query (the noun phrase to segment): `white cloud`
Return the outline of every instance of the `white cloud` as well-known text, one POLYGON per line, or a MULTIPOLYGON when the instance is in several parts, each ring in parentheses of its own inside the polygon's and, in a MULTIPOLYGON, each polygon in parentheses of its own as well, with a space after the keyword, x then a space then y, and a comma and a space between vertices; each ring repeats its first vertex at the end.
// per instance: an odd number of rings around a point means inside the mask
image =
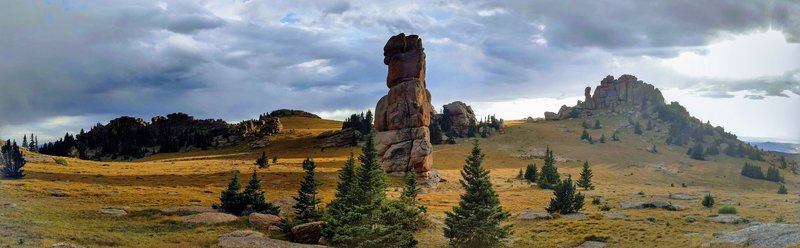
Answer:
POLYGON ((332 74, 335 68, 329 65, 330 60, 326 59, 316 59, 309 61, 304 62, 291 66, 297 68, 298 68, 304 71, 314 72, 320 74, 332 74))
POLYGON ((506 13, 506 10, 498 7, 499 8, 485 9, 484 9, 477 11, 477 14, 482 17, 488 17, 506 13))

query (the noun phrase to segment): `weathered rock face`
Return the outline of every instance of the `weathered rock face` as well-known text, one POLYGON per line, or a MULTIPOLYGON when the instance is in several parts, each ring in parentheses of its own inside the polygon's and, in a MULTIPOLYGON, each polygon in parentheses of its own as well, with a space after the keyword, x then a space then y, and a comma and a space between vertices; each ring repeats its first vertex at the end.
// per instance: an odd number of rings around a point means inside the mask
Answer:
POLYGON ((322 119, 319 116, 305 111, 300 110, 286 109, 280 109, 278 110, 273 111, 267 116, 272 117, 282 117, 295 116, 311 118, 318 119, 322 119))
POLYGON ((387 85, 390 89, 388 94, 380 99, 376 107, 375 116, 375 127, 378 131, 376 138, 376 145, 382 168, 389 172, 403 172, 414 170, 420 177, 428 178, 432 165, 432 148, 428 126, 430 125, 431 117, 434 112, 431 102, 430 92, 426 89, 425 74, 425 55, 421 39, 415 35, 406 36, 402 33, 390 38, 384 48, 384 63, 389 67, 387 77, 387 85))
POLYGON ((323 141, 322 148, 335 147, 342 147, 349 146, 353 145, 359 141, 363 136, 360 131, 359 131, 354 128, 345 128, 347 129, 332 131, 328 131, 324 132, 317 136, 317 139, 322 139, 323 141))
POLYGON ((594 93, 590 98, 589 94, 590 88, 586 87, 585 94, 586 98, 582 106, 587 109, 601 109, 610 108, 621 104, 628 103, 641 106, 643 111, 651 112, 656 105, 664 104, 664 98, 660 91, 650 84, 645 83, 634 76, 625 74, 616 79, 612 76, 608 76, 601 81, 599 86, 596 87, 594 93))
POLYGON ((449 120, 450 125, 457 136, 462 137, 466 137, 468 133, 469 129, 470 123, 478 123, 474 113, 473 109, 469 106, 462 102, 457 101, 443 106, 443 113, 449 120))

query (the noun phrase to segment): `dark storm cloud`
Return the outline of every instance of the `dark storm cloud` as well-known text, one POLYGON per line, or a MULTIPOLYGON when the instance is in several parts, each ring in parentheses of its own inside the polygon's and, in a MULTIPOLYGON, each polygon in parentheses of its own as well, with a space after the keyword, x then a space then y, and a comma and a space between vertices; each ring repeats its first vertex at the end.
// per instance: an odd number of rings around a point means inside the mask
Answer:
MULTIPOLYGON (((370 108, 386 90, 382 48, 388 36, 401 32, 420 34, 423 38, 428 56, 428 84, 436 102, 459 100, 497 100, 521 97, 549 97, 579 94, 585 86, 595 84, 606 75, 615 59, 648 56, 667 58, 683 51, 698 51, 721 34, 737 34, 773 28, 782 31, 790 41, 798 42, 798 3, 786 1, 583 1, 573 2, 529 1, 479 1, 459 2, 437 1, 208 1, 130 1, 102 4, 86 1, 40 2, 36 1, 5 1, 0 6, 0 76, 0 125, 20 125, 58 116, 107 116, 130 115, 145 117, 183 111, 205 118, 245 119, 276 108, 300 108, 315 112, 370 108)), ((748 90, 759 96, 780 96, 786 90, 798 94, 797 79, 789 77, 766 85, 754 81, 710 84, 706 90, 710 96, 727 96, 729 92, 748 90)))

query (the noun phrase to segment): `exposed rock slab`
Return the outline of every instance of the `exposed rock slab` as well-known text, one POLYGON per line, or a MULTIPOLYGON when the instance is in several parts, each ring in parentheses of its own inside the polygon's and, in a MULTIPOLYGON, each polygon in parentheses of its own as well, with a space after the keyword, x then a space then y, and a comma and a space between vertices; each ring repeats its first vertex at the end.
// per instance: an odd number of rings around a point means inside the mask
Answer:
POLYGON ((737 231, 725 233, 710 243, 715 244, 732 244, 746 246, 773 248, 792 247, 800 245, 800 225, 796 224, 758 224, 760 225, 751 226, 737 231))
POLYGON ((234 221, 238 218, 233 215, 225 213, 211 212, 201 213, 185 216, 180 217, 185 221, 190 223, 207 224, 212 224, 228 222, 234 221))
POLYGON ((180 212, 192 212, 197 213, 212 212, 216 212, 216 210, 212 208, 208 207, 200 206, 179 206, 181 207, 177 207, 162 209, 161 212, 167 214, 172 214, 180 212))
POLYGON ((553 217, 551 214, 544 212, 524 211, 522 212, 521 212, 517 215, 517 219, 524 220, 534 220, 549 219, 553 219, 553 217))
POLYGON ((698 198, 696 196, 680 193, 673 193, 675 194, 670 194, 669 193, 668 198, 672 199, 681 200, 694 200, 698 198))
POLYGON ((672 211, 681 211, 686 209, 686 207, 681 205, 674 204, 662 201, 654 201, 652 202, 622 202, 620 207, 623 209, 633 209, 654 208, 658 208, 667 210, 672 211))
POLYGON ((83 246, 78 245, 70 243, 64 242, 58 242, 60 243, 56 243, 50 246, 50 248, 83 248, 83 246))
POLYGON ((716 216, 707 218, 707 220, 719 223, 732 224, 745 223, 750 222, 750 219, 743 217, 735 215, 718 215, 720 216, 716 216))
POLYGON ((250 230, 239 230, 229 233, 223 234, 218 237, 218 246, 224 248, 245 248, 258 247, 291 248, 323 247, 325 246, 301 244, 267 238, 262 233, 250 230))
POLYGON ((570 214, 562 215, 563 218, 573 219, 578 220, 582 220, 587 218, 589 217, 585 214, 581 213, 572 213, 570 214))
POLYGON ((575 247, 578 248, 602 248, 606 246, 606 243, 597 241, 586 241, 579 246, 575 247))
POLYGON ((619 213, 605 213, 603 216, 604 219, 625 219, 627 216, 623 214, 619 213))
POLYGON ((252 213, 248 216, 248 220, 251 225, 259 229, 268 230, 273 226, 277 226, 281 222, 281 218, 279 216, 268 214, 252 213))
POLYGON ((99 210, 99 212, 107 215, 118 216, 125 216, 128 214, 125 210, 119 209, 107 208, 103 208, 99 210))
POLYGON ((325 223, 322 221, 315 222, 311 222, 302 224, 292 227, 291 232, 294 240, 300 243, 311 244, 317 244, 321 238, 321 234, 322 226, 325 223))

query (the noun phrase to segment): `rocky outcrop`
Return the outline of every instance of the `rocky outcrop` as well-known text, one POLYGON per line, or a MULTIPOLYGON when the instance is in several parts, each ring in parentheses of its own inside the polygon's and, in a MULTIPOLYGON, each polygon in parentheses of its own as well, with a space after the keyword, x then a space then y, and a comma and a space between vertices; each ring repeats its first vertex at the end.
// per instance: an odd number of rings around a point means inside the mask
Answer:
POLYGON ((800 244, 800 225, 794 224, 759 224, 742 229, 737 231, 724 233, 710 243, 715 245, 730 244, 743 246, 762 247, 794 247, 800 244))
POLYGON ((556 113, 547 111, 547 112, 544 113, 545 119, 546 120, 556 120, 560 119, 558 114, 556 113))
POLYGON ((601 81, 599 86, 596 87, 593 95, 588 94, 592 88, 588 87, 585 90, 585 99, 581 107, 588 109, 603 109, 610 108, 622 104, 632 104, 640 107, 643 111, 652 112, 655 106, 664 104, 664 99, 662 93, 652 85, 644 82, 631 75, 625 74, 616 79, 612 76, 608 76, 601 81))
POLYGON ((429 178, 432 167, 432 146, 430 142, 430 133, 428 128, 433 111, 430 92, 426 89, 425 72, 425 54, 421 39, 415 35, 406 36, 402 33, 390 38, 384 48, 384 63, 388 65, 387 84, 390 93, 380 99, 377 104, 375 113, 376 145, 382 168, 389 172, 404 172, 414 170, 421 178, 429 178))
POLYGON ((284 109, 280 109, 278 110, 273 111, 267 116, 272 117, 283 117, 294 116, 311 118, 318 119, 322 119, 319 116, 305 111, 300 110, 284 109))
POLYGON ((460 101, 456 101, 443 106, 443 116, 445 116, 450 125, 450 127, 456 136, 462 137, 466 137, 469 130, 470 124, 477 124, 477 120, 474 112, 472 108, 464 103, 460 101))
POLYGON ((256 213, 252 213, 248 216, 248 220, 251 225, 259 229, 269 230, 271 226, 278 226, 281 221, 281 218, 275 215, 267 214, 256 213))
POLYGON ((250 230, 239 230, 224 234, 223 234, 218 237, 218 247, 227 248, 240 248, 263 247, 288 248, 297 248, 320 247, 324 247, 326 246, 300 244, 268 238, 262 233, 250 230))
POLYGON ((346 128, 342 130, 330 131, 324 132, 317 136, 317 139, 323 140, 321 147, 323 148, 334 147, 340 147, 351 146, 355 144, 363 137, 362 133, 354 128, 346 128))

